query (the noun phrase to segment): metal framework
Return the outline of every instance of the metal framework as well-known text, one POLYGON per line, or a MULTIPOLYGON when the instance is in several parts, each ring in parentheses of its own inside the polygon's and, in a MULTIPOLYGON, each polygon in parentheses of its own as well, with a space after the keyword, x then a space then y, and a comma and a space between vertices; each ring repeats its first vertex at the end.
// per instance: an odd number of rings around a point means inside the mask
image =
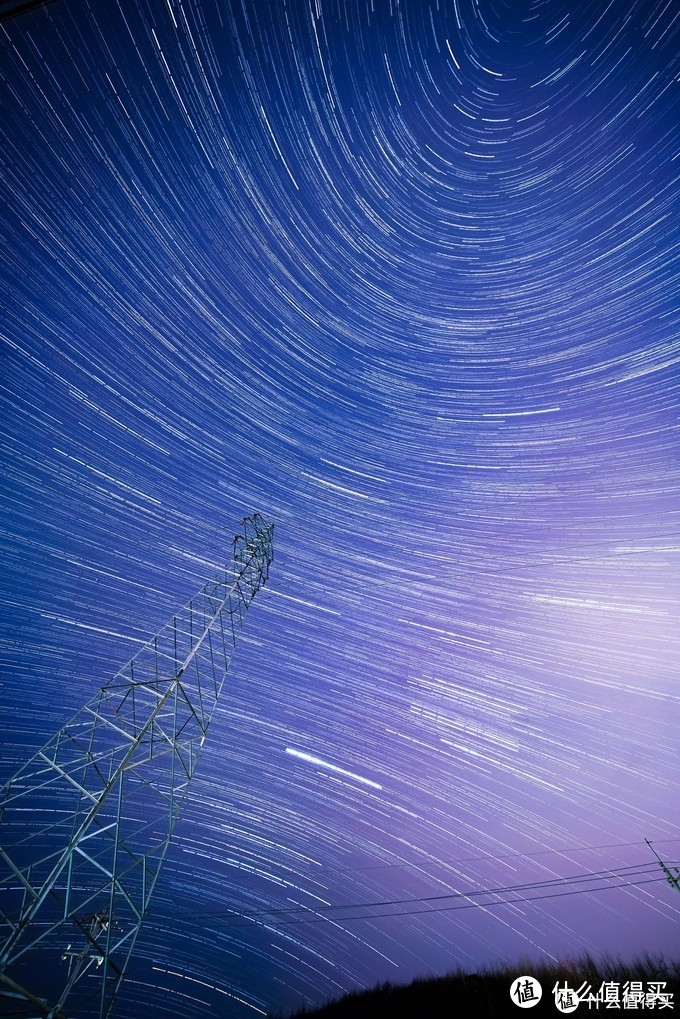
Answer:
POLYGON ((108 1016, 142 924, 215 707, 245 614, 258 589, 266 582, 273 555, 273 527, 256 514, 243 521, 243 532, 234 539, 233 559, 218 580, 208 583, 98 693, 14 776, 0 794, 0 1013, 23 1002, 30 1014, 59 1019, 68 1016, 108 1016))
POLYGON ((11 19, 19 15, 47 5, 55 0, 0 0, 0 22, 11 19))

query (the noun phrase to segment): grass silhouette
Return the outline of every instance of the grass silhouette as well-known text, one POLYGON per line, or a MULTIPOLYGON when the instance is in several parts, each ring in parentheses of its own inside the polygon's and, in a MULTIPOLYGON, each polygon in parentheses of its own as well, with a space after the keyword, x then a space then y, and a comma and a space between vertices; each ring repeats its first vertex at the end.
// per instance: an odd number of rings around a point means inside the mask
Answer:
POLYGON ((647 1014, 661 1011, 670 1017, 680 1008, 680 961, 669 962, 662 956, 642 955, 627 963, 608 955, 596 962, 590 955, 583 954, 556 964, 544 964, 522 959, 517 964, 494 967, 478 973, 469 973, 459 970, 440 978, 418 979, 405 986, 384 983, 371 990, 353 993, 318 1008, 297 1010, 289 1019, 408 1019, 494 1019, 505 1016, 556 1017, 565 1014, 556 1007, 553 991, 554 985, 567 986, 577 992, 585 982, 596 996, 605 983, 618 985, 619 1006, 607 1007, 605 1001, 581 1002, 572 1015, 598 1014, 647 1014), (540 981, 543 996, 535 1006, 520 1009, 510 997, 510 986, 518 976, 530 975, 540 981), (658 1000, 652 1003, 644 998, 650 983, 666 982, 661 990, 672 995, 670 1008, 663 1008, 658 1000), (631 982, 641 982, 643 999, 636 1008, 623 1007, 624 985, 629 986, 631 982))

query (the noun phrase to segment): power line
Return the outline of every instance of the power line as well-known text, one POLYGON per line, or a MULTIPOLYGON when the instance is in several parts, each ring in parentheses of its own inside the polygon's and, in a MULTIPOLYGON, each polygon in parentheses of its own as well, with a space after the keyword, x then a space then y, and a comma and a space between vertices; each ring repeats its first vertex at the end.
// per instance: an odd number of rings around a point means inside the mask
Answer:
MULTIPOLYGON (((458 865, 473 862, 501 862, 508 859, 527 859, 545 855, 564 855, 570 853, 595 851, 607 849, 626 848, 641 845, 639 840, 595 845, 575 846, 552 849, 537 850, 529 852, 518 852, 496 855, 488 854, 484 855, 442 859, 429 859, 429 865, 438 866, 458 865)), ((421 870, 428 865, 428 861, 419 862, 413 861, 403 861, 390 863, 372 864, 367 866, 333 867, 333 873, 359 872, 374 870, 410 868, 421 870)), ((680 842, 680 836, 663 839, 655 839, 655 844, 664 844, 670 842, 680 842)))
POLYGON ((237 921, 229 926, 233 928, 245 926, 241 921, 263 922, 267 920, 291 924, 325 921, 341 922, 357 919, 375 919, 388 916, 404 916, 475 907, 489 907, 582 893, 591 893, 612 888, 631 887, 663 880, 658 877, 649 878, 648 874, 656 872, 656 864, 644 863, 629 866, 507 886, 400 899, 383 899, 364 902, 309 907, 301 906, 282 909, 245 912, 230 910, 210 912, 204 911, 172 914, 173 923, 194 918, 223 918, 237 921), (518 892, 526 892, 567 887, 592 882, 600 882, 614 878, 616 884, 608 883, 596 888, 579 888, 569 891, 550 891, 547 895, 523 896, 508 900, 486 903, 473 900, 494 896, 506 896, 518 892), (380 909, 386 907, 421 905, 428 903, 451 902, 456 899, 456 904, 433 906, 416 910, 405 909, 388 913, 372 913, 349 916, 333 916, 328 914, 350 910, 380 909), (627 881, 625 877, 646 878, 642 881, 627 881))
POLYGON ((545 895, 522 897, 487 903, 465 902, 459 905, 434 907, 430 909, 411 910, 389 913, 358 915, 347 917, 331 918, 323 916, 318 916, 289 921, 290 925, 308 922, 331 921, 335 923, 343 923, 355 920, 373 920, 391 917, 398 917, 456 911, 471 908, 480 908, 486 910, 516 904, 524 904, 549 899, 587 893, 592 894, 602 891, 621 888, 636 887, 664 881, 661 877, 652 877, 642 881, 630 882, 623 882, 613 885, 606 885, 596 888, 582 889, 560 892, 551 892, 545 895))
POLYGON ((656 857, 661 868, 665 876, 667 881, 675 890, 680 891, 680 871, 677 866, 673 866, 673 871, 668 867, 658 854, 649 840, 645 839, 645 841, 656 857))

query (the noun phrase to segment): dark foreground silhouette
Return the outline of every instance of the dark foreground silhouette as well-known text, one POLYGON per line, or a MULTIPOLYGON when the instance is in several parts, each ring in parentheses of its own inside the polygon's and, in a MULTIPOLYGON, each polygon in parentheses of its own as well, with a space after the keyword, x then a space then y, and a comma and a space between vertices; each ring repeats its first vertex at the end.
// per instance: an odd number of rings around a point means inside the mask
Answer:
MULTIPOLYGON (((557 1017, 567 1014, 578 1016, 648 1015, 661 1013, 670 1019, 680 1014, 680 961, 670 963, 661 957, 647 955, 628 963, 606 958, 598 962, 587 956, 549 966, 523 961, 512 967, 496 968, 472 974, 459 971, 440 978, 417 980, 406 986, 382 985, 372 990, 354 993, 318 1008, 298 1011, 290 1019, 427 1019, 490 1019, 508 1016, 536 1019, 543 1016, 557 1017), (520 1008, 510 996, 512 982, 526 974, 540 981, 542 996, 536 1004, 520 1008), (564 1012, 557 1008, 553 991, 557 983, 564 996, 564 987, 587 994, 589 984, 593 1000, 582 1000, 574 1011, 564 1012)), ((531 989, 522 984, 520 996, 532 999, 531 989)), ((562 1003, 569 1005, 569 999, 563 996, 562 1003)))

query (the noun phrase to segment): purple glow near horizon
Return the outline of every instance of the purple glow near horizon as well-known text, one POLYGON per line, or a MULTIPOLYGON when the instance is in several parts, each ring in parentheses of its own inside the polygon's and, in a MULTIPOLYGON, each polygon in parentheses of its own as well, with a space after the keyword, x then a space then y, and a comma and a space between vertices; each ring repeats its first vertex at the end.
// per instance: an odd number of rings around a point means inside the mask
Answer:
POLYGON ((577 953, 677 952, 680 903, 643 840, 676 865, 680 850, 679 661, 678 230, 680 15, 666 0, 570 5, 554 0, 280 0, 140 0, 132 5, 57 1, 0 25, 3 314, 2 781, 115 672, 224 561, 241 518, 256 509, 277 525, 270 581, 251 611, 116 1015, 249 1016, 314 1004, 353 988, 524 958, 547 960, 577 953))

